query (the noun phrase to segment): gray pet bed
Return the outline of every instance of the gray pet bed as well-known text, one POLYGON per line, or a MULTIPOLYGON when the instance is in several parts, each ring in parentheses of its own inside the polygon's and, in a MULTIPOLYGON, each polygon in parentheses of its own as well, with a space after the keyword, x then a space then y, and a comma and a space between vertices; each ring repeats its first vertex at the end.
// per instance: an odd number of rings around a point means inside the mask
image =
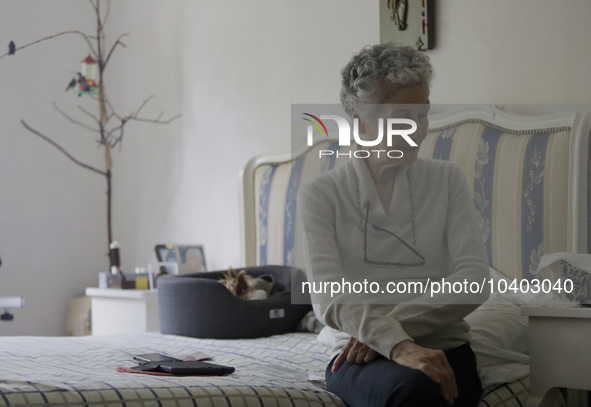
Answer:
POLYGON ((291 304, 291 270, 301 276, 303 272, 299 269, 282 266, 245 267, 246 272, 253 277, 272 276, 278 290, 265 300, 242 300, 235 297, 219 280, 224 278, 223 271, 195 273, 171 276, 167 275, 158 278, 158 293, 160 328, 161 333, 201 338, 230 339, 263 337, 295 331, 300 321, 312 308, 310 304, 291 304))

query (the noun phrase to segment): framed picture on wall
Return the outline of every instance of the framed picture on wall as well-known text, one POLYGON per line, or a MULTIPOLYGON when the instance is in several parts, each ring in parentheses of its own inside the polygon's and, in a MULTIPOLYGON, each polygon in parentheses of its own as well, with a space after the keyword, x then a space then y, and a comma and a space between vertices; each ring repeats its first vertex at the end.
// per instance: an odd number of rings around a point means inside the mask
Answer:
POLYGON ((202 272, 207 271, 203 246, 198 245, 159 244, 155 246, 156 255, 159 262, 177 262, 179 270, 181 274, 185 273, 202 272))
POLYGON ((435 32, 434 0, 379 0, 380 36, 380 43, 393 42, 399 45, 407 45, 419 50, 424 50, 433 49, 435 42, 434 36, 435 32))

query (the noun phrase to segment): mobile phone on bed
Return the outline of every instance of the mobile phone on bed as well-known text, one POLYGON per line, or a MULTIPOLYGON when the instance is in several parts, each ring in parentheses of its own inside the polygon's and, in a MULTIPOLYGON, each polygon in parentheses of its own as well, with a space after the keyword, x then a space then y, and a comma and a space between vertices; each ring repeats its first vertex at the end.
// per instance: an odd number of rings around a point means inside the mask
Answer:
POLYGON ((182 360, 177 358, 162 354, 158 353, 152 353, 150 354, 135 355, 132 357, 140 363, 140 365, 151 362, 182 362, 182 360))
POLYGON ((233 373, 236 369, 233 367, 223 366, 205 362, 195 361, 185 362, 162 362, 159 367, 161 371, 168 373, 180 375, 227 375, 233 373))

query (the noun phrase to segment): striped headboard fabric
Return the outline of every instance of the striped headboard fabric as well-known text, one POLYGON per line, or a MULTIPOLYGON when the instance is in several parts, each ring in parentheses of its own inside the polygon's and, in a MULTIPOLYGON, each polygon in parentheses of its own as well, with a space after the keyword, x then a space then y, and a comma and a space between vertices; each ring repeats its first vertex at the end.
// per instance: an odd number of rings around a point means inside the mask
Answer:
MULTIPOLYGON (((571 139, 571 128, 566 126, 522 131, 509 130, 479 119, 472 119, 430 130, 419 151, 419 157, 453 161, 464 171, 473 193, 474 204, 479 216, 481 235, 487 249, 490 265, 510 278, 531 279, 542 254, 567 250, 569 196, 569 151, 571 139)), ((349 147, 339 147, 335 140, 325 138, 303 154, 281 162, 260 163, 254 170, 254 180, 256 248, 256 263, 261 265, 270 264, 304 266, 300 245, 301 233, 298 223, 294 218, 297 192, 300 186, 321 173, 335 169, 348 161, 349 147), (319 150, 339 151, 339 157, 332 155, 317 159, 319 150)))
POLYGON ((567 251, 567 225, 570 128, 544 129, 527 133, 508 130, 476 120, 441 130, 432 131, 421 146, 418 156, 452 161, 462 168, 472 189, 475 208, 479 216, 481 235, 487 249, 490 265, 505 275, 515 278, 531 279, 542 255, 546 253, 567 251))
POLYGON ((291 217, 296 213, 296 198, 299 187, 321 173, 335 169, 344 164, 348 159, 349 147, 340 147, 335 140, 327 139, 316 144, 304 154, 286 162, 265 164, 255 168, 254 185, 255 189, 256 249, 256 261, 258 265, 274 264, 295 266, 303 268, 303 261, 300 244, 301 238, 301 231, 297 221, 291 217), (325 156, 322 160, 318 160, 319 150, 334 150, 335 155, 325 156), (339 158, 335 157, 338 150, 339 158))

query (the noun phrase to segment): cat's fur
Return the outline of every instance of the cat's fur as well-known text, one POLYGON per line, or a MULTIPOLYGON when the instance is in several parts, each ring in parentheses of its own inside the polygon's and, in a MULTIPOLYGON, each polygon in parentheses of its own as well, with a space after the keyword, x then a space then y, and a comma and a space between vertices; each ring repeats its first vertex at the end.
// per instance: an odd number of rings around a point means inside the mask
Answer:
POLYGON ((230 267, 227 274, 224 274, 225 279, 219 280, 219 282, 225 285, 227 289, 240 299, 251 300, 259 300, 268 298, 273 288, 273 282, 262 277, 270 277, 266 276, 255 278, 247 274, 245 270, 242 270, 237 273, 230 267))

